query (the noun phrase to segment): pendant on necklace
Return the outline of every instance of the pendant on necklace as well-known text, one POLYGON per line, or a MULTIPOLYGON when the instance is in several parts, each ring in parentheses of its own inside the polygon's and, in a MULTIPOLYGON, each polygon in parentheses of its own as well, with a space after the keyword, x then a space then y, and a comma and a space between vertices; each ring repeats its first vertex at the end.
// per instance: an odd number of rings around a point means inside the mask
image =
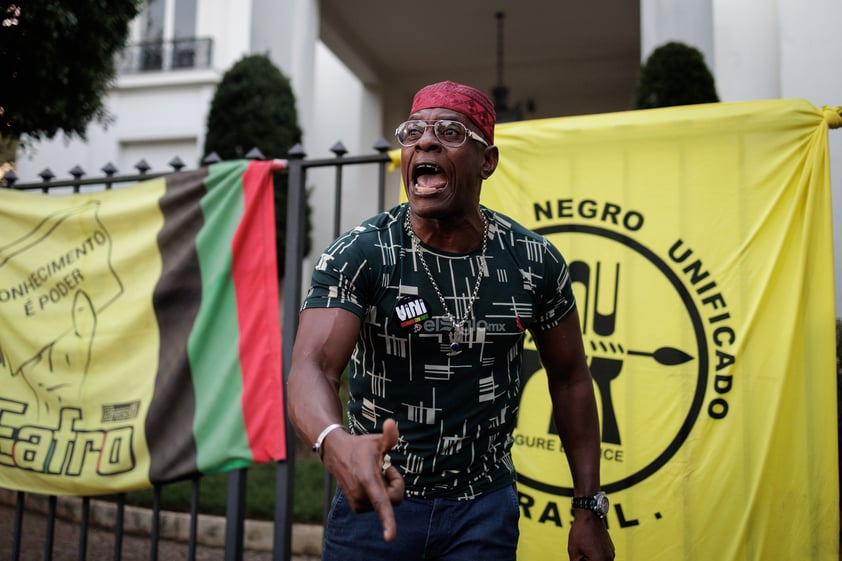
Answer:
POLYGON ((462 340, 462 333, 461 326, 455 326, 449 331, 450 347, 451 351, 456 352, 460 351, 460 344, 462 340))

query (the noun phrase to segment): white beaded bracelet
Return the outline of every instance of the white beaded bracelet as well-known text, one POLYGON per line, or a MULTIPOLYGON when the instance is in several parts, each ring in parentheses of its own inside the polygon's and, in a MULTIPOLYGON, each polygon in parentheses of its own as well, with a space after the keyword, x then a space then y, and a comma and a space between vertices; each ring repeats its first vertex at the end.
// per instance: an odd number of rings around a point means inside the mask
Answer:
POLYGON ((318 455, 321 460, 323 457, 323 451, 322 446, 324 441, 328 434, 337 429, 342 429, 346 428, 343 425, 334 423, 329 425, 324 429, 321 432, 312 447, 312 451, 318 455))

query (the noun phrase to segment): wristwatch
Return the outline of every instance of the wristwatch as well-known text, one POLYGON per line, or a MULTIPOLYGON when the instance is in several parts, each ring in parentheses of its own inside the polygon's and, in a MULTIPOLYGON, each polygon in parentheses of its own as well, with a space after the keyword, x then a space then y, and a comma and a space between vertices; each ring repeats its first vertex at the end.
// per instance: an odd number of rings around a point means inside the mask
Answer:
POLYGON ((582 509, 589 510, 597 514, 600 518, 604 518, 608 512, 609 508, 609 502, 605 493, 601 491, 592 496, 580 497, 574 497, 572 500, 572 507, 575 509, 582 509))

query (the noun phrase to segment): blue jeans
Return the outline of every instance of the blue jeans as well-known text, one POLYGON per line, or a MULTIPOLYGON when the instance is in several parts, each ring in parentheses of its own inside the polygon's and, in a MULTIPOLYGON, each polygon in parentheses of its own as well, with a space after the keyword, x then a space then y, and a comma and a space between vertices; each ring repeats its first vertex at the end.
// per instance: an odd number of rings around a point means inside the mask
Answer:
POLYGON ((474 500, 462 501, 443 499, 424 499, 406 498, 395 510, 397 529, 396 539, 390 543, 383 541, 382 526, 376 512, 354 514, 344 496, 339 490, 333 500, 325 531, 322 561, 515 561, 519 532, 518 528, 519 508, 516 490, 512 485, 474 500))

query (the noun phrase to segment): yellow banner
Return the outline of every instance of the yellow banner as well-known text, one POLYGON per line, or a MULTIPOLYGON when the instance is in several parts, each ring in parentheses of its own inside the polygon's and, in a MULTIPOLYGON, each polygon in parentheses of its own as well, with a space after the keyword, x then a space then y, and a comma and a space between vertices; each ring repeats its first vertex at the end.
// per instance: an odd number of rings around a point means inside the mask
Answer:
MULTIPOLYGON (((834 291, 828 129, 842 127, 842 107, 817 108, 803 100, 772 100, 691 106, 502 124, 495 129, 501 164, 483 187, 482 203, 547 236, 561 250, 570 265, 602 424, 601 470, 603 487, 612 503, 607 522, 620 559, 707 561, 839 561, 839 511, 834 291)), ((551 407, 534 344, 527 340, 524 368, 525 383, 513 453, 518 474, 521 515, 520 561, 564 558, 571 521, 572 480, 551 416, 551 407)))
MULTIPOLYGON (((612 503, 607 520, 620 559, 726 561, 807 559, 837 561, 839 544, 834 290, 827 124, 821 111, 801 99, 718 104, 514 123, 497 126, 500 166, 483 188, 482 202, 545 235, 563 252, 571 268, 602 424, 602 483, 612 503)), ((528 350, 526 378, 514 448, 522 512, 519 560, 544 561, 551 550, 563 558, 571 519, 572 480, 551 419, 545 380, 534 350, 528 350)))
POLYGON ((2 190, 3 226, 0 242, 0 378, 0 486, 56 494, 94 494, 149 485, 148 453, 142 424, 153 392, 159 340, 151 292, 162 271, 157 246, 138 242, 149 231, 151 240, 164 222, 157 203, 164 191, 163 178, 120 190, 63 196, 51 196, 2 190))

